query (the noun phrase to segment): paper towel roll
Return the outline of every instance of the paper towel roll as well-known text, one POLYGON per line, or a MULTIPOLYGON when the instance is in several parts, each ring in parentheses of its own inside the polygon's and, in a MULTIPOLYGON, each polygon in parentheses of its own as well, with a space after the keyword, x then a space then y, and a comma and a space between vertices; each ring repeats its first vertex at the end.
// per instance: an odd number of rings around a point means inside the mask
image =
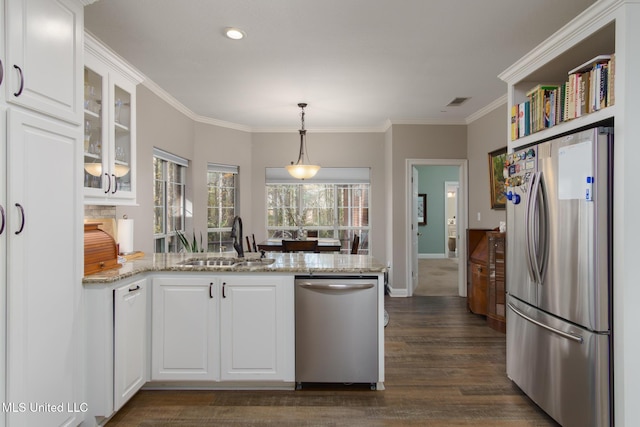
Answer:
POLYGON ((133 253, 133 238, 134 232, 133 219, 117 219, 117 239, 119 246, 120 253, 124 254, 133 253))

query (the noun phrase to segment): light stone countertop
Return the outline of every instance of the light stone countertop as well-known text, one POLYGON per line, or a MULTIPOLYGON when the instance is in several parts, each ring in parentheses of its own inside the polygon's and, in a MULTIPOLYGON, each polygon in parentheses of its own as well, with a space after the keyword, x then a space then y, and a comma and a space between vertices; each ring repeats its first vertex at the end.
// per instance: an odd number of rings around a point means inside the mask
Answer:
MULTIPOLYGON (((126 262, 121 267, 85 276, 83 280, 83 284, 99 284, 110 283, 146 272, 191 272, 189 271, 218 273, 239 272, 248 272, 252 273, 261 272, 281 273, 314 274, 341 273, 348 274, 363 274, 382 273, 386 271, 386 267, 371 256, 365 255, 353 255, 330 253, 286 253, 266 252, 266 258, 276 259, 273 263, 268 265, 247 267, 229 266, 184 266, 179 263, 192 259, 238 259, 230 254, 207 253, 153 254, 126 262)), ((256 260, 260 258, 260 253, 246 253, 244 260, 256 260)))

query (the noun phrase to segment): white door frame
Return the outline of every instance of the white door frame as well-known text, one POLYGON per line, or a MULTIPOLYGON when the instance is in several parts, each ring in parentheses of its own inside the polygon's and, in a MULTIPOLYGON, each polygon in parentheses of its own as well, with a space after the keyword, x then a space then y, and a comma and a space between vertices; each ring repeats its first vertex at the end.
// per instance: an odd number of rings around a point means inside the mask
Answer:
MULTIPOLYGON (((468 182, 468 160, 464 159, 405 159, 405 197, 406 203, 405 208, 406 238, 406 270, 405 283, 407 283, 407 296, 413 296, 412 277, 412 272, 419 267, 413 265, 412 244, 412 236, 413 230, 411 230, 412 218, 412 185, 411 180, 412 172, 412 168, 416 166, 454 166, 458 167, 458 180, 459 184, 458 197, 458 207, 457 230, 466 230, 468 226, 468 198, 467 194, 468 182)), ((460 296, 466 297, 466 262, 459 261, 458 276, 458 292, 460 296)), ((458 241, 458 251, 460 259, 466 252, 466 237, 465 233, 460 233, 458 241)))

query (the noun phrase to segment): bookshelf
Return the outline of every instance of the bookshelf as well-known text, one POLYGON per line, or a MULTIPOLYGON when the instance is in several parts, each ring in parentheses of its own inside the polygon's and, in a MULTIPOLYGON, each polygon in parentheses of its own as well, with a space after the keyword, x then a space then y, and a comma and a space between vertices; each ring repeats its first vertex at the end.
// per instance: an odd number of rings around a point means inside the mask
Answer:
POLYGON ((640 223, 637 219, 640 208, 640 193, 637 188, 637 161, 640 157, 640 51, 637 44, 640 39, 640 3, 636 0, 597 0, 587 9, 498 76, 507 84, 508 107, 505 122, 505 137, 509 151, 563 135, 606 120, 613 121, 614 132, 613 175, 614 184, 613 199, 613 345, 613 411, 616 425, 640 425, 640 372, 635 361, 640 360, 640 336, 637 332, 637 326, 640 322, 640 311, 637 307, 640 300, 640 287, 637 280, 637 241, 640 236, 640 223), (597 56, 615 54, 615 105, 585 115, 515 140, 511 140, 511 106, 525 101, 527 92, 537 85, 565 81, 570 71, 597 56))
POLYGON ((508 84, 509 117, 508 124, 508 141, 509 149, 534 143, 543 140, 611 118, 615 116, 615 105, 566 121, 560 122, 551 127, 542 129, 516 139, 511 138, 511 108, 528 100, 527 95, 535 86, 552 84, 561 85, 568 80, 569 72, 579 66, 600 55, 610 55, 616 53, 616 20, 610 9, 602 6, 625 3, 618 1, 602 1, 595 4, 523 58, 498 76, 508 84))

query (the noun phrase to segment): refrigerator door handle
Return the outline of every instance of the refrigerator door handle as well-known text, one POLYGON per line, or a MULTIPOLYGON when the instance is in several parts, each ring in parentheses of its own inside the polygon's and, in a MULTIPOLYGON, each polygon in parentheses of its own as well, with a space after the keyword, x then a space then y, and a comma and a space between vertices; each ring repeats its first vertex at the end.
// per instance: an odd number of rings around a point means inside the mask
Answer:
POLYGON ((532 247, 531 243, 532 241, 531 237, 532 231, 532 220, 531 207, 533 196, 533 186, 537 176, 534 174, 528 184, 527 189, 527 194, 525 207, 524 224, 525 233, 526 261, 528 270, 531 280, 536 281, 536 277, 534 270, 532 247))
POLYGON ((541 322, 536 320, 525 314, 510 303, 507 303, 508 307, 517 315, 530 322, 540 327, 565 338, 576 342, 582 344, 584 340, 583 337, 575 334, 565 332, 552 327, 545 324, 541 322))
POLYGON ((537 172, 533 181, 528 209, 529 222, 528 220, 527 235, 528 249, 533 271, 533 278, 536 283, 541 284, 546 271, 548 256, 548 218, 546 194, 542 172, 537 172), (534 223, 536 207, 539 207, 538 212, 538 224, 534 223), (537 230, 536 239, 531 238, 537 230))

